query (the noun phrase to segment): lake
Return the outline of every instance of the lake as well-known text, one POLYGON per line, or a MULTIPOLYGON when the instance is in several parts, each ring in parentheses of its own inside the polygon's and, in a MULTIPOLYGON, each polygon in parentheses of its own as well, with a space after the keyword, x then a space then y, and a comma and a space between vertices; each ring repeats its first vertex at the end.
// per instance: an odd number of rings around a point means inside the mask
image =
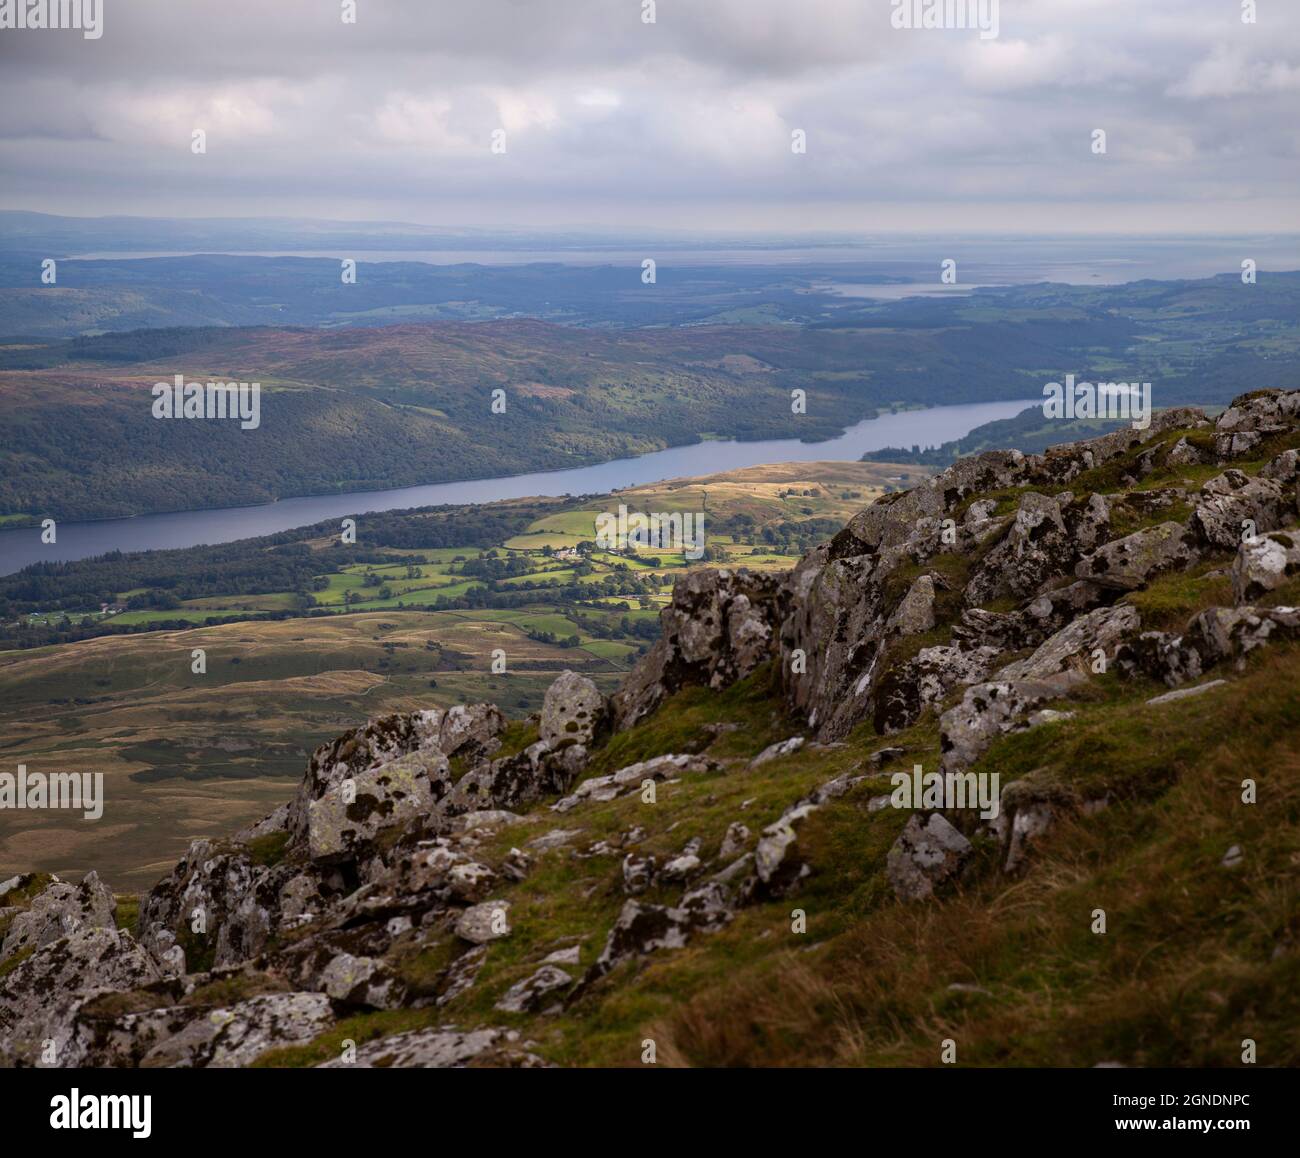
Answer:
POLYGON ((291 498, 256 506, 166 513, 103 521, 58 523, 56 544, 41 544, 39 527, 0 531, 0 575, 9 574, 35 562, 83 559, 116 550, 127 552, 221 543, 279 532, 325 520, 375 512, 444 504, 475 504, 522 497, 593 494, 673 478, 703 475, 769 463, 859 459, 864 452, 891 447, 933 447, 961 437, 985 423, 1014 416, 1041 399, 964 404, 887 414, 855 424, 837 438, 811 444, 793 439, 752 441, 708 441, 584 467, 476 480, 441 483, 386 490, 291 498))

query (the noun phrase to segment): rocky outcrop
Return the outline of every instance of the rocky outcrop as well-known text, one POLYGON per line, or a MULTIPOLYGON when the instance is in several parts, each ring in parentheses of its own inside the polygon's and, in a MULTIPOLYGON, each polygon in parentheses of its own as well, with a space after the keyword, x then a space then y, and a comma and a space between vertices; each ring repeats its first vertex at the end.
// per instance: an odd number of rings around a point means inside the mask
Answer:
POLYGON ((340 781, 310 803, 307 816, 308 856, 316 863, 362 862, 372 859, 377 851, 375 841, 386 828, 401 827, 432 812, 436 803, 452 789, 448 759, 440 750, 430 749, 403 756, 340 781))
POLYGON ((1215 421, 1215 450, 1219 458, 1238 458, 1247 456, 1267 438, 1294 428, 1300 420, 1300 391, 1284 392, 1266 390, 1240 396, 1215 421))
POLYGON ((310 805, 348 779, 353 779, 400 758, 423 752, 430 758, 429 767, 442 767, 436 756, 469 760, 489 756, 499 745, 498 737, 505 724, 504 716, 494 704, 479 704, 380 717, 352 730, 314 752, 303 781, 288 810, 285 823, 292 843, 299 844, 308 841, 310 805))
POLYGON ((1244 540, 1281 527, 1294 513, 1294 498, 1285 494, 1281 483, 1269 478, 1251 478, 1237 470, 1230 470, 1203 485, 1191 522, 1192 529, 1207 546, 1223 550, 1233 550, 1244 540))
POLYGON ((694 933, 716 931, 730 921, 732 915, 723 890, 715 884, 710 884, 685 895, 678 907, 648 904, 632 900, 626 901, 599 957, 582 979, 581 988, 585 988, 611 971, 623 962, 658 950, 681 948, 694 933))
POLYGON ((998 679, 1009 681, 1046 678, 1070 670, 1085 674, 1090 671, 1104 671, 1121 641, 1137 632, 1140 626, 1140 616, 1136 608, 1126 605, 1096 609, 1083 615, 1050 637, 1028 658, 1010 663, 998 671, 998 679))
POLYGON ((615 728, 623 731, 650 713, 670 694, 691 685, 720 689, 746 676, 775 653, 778 629, 786 608, 786 593, 780 576, 744 571, 693 571, 674 587, 672 604, 660 614, 661 636, 611 700, 615 728))
POLYGON ((23 951, 41 947, 84 928, 113 928, 115 924, 116 902, 112 893, 92 870, 75 886, 56 879, 30 901, 28 909, 16 911, 0 946, 0 963, 23 951))
POLYGON ((123 929, 89 926, 36 949, 0 979, 0 1066, 27 1068, 36 1066, 65 1067, 82 1065, 85 1053, 74 1037, 77 1016, 83 1005, 103 993, 129 990, 159 980, 162 975, 153 958, 123 929))
POLYGON ((1278 639, 1294 639, 1300 636, 1300 607, 1263 608, 1248 605, 1234 608, 1212 608, 1193 617, 1182 635, 1163 632, 1146 632, 1121 647, 1115 660, 1122 671, 1130 675, 1144 675, 1174 687, 1196 679, 1218 664, 1243 658, 1256 649, 1278 639))
MULTIPOLYGON (((1296 452, 1279 436, 1300 426, 1300 392, 1240 398, 1213 428, 1195 411, 1158 415, 1148 431, 1125 431, 1037 456, 998 452, 963 460, 917 487, 875 502, 785 575, 697 571, 680 581, 662 618, 664 635, 608 704, 591 679, 565 671, 547 691, 534 744, 503 750, 504 719, 493 704, 398 714, 371 721, 316 749, 294 799, 228 840, 199 840, 141 903, 137 936, 116 929, 115 898, 93 873, 76 886, 51 878, 19 877, 0 886, 0 1064, 246 1066, 275 1048, 317 1042, 341 1020, 368 1011, 497 1009, 507 1020, 560 1014, 619 967, 722 928, 744 904, 797 904, 845 825, 894 834, 885 770, 933 743, 925 726, 888 748, 868 734, 895 734, 937 714, 942 774, 973 772, 1000 737, 1049 723, 1071 728, 1070 697, 1105 702, 1078 690, 1107 667, 1177 689, 1160 696, 1136 688, 1132 695, 1166 720, 1190 694, 1215 694, 1230 666, 1275 641, 1300 639, 1300 608, 1266 606, 1300 570, 1296 452), (753 718, 771 743, 751 760, 734 719, 610 741, 609 732, 636 726, 680 688, 722 689, 771 663, 780 698, 753 718), (580 976, 589 936, 536 934, 538 895, 572 866, 591 907, 623 905, 594 963, 580 976), (1189 584, 1232 578, 1236 606, 1200 611, 1182 632, 1144 631, 1135 601, 1159 615, 1164 593, 1129 595, 1196 562, 1189 584), (673 821, 656 828, 630 799, 648 783, 662 787, 673 821), (682 748, 599 775, 615 751, 664 751, 673 735, 682 748), (771 786, 788 776, 801 785, 784 811, 769 809, 771 786), (1227 466, 1200 489, 1166 467, 1227 466), (829 761, 839 774, 809 791, 806 772, 829 761), (748 780, 735 802, 718 799, 748 780)), ((988 822, 928 807, 910 816, 884 859, 885 877, 899 901, 942 897, 970 872, 1022 872, 1055 828, 1098 807, 1030 772, 1009 785, 988 822)), ((441 1024, 364 1044, 327 1065, 541 1065, 513 1030, 441 1024)), ((748 713, 768 686, 734 698, 748 713)))
MULTIPOLYGON (((437 1029, 423 1029, 398 1034, 361 1045, 354 1053, 321 1064, 319 1068, 382 1068, 405 1067, 426 1069, 461 1068, 499 1054, 519 1040, 518 1032, 491 1028, 463 1032, 448 1027, 437 1029)), ((525 1058, 531 1058, 531 1064, 537 1064, 537 1058, 518 1052, 517 1059, 505 1063, 517 1065, 525 1058)))

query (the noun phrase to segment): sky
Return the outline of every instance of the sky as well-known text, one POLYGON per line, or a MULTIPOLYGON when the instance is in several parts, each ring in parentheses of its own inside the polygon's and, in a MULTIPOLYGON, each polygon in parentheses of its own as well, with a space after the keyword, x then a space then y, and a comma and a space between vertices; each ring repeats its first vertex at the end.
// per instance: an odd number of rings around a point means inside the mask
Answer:
POLYGON ((0 30, 0 207, 79 215, 288 216, 538 229, 814 231, 1209 233, 1300 230, 1300 1, 1257 0, 1257 23, 1242 23, 1242 0, 999 0, 996 38, 972 29, 895 29, 892 0, 659 0, 646 24, 643 0, 355 0, 356 23, 343 22, 344 0, 103 0, 102 37, 86 40, 78 30, 0 30), (206 153, 191 151, 194 129, 206 132, 206 153), (791 150, 794 131, 806 134, 806 153, 791 150), (504 130, 505 153, 491 151, 494 131, 504 130), (1096 129, 1106 132, 1106 153, 1093 152, 1096 129))

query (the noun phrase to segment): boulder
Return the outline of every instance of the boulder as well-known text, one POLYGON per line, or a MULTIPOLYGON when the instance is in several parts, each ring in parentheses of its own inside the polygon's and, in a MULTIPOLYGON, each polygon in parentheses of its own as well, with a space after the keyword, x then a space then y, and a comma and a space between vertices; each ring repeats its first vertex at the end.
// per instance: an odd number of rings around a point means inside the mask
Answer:
POLYGON ((1078 555, 1078 545, 1066 524, 1061 506, 1072 497, 1068 493, 1052 497, 1028 491, 1022 497, 1015 517, 1002 540, 987 553, 977 566, 967 586, 965 599, 968 606, 979 606, 989 601, 1007 597, 1022 598, 1037 592, 1052 578, 1068 573, 1078 555))
POLYGON ((1206 546, 1223 550, 1234 550, 1246 537, 1262 534, 1279 528, 1294 515, 1295 507, 1294 495, 1288 495, 1280 482, 1269 478, 1251 478, 1237 470, 1230 470, 1206 483, 1201 489, 1200 500, 1193 511, 1191 527, 1206 546))
POLYGON ((720 860, 729 861, 742 854, 745 850, 751 835, 748 827, 741 822, 732 822, 727 828, 718 854, 720 860))
POLYGON ((552 811, 567 812, 587 800, 602 801, 611 800, 627 792, 639 790, 646 780, 660 781, 675 778, 685 773, 701 773, 715 771, 718 767, 717 763, 705 757, 686 754, 672 754, 657 757, 630 765, 610 775, 590 778, 579 784, 572 794, 561 799, 552 806, 552 811))
POLYGON ((462 912, 455 923, 455 934, 464 940, 477 946, 510 935, 509 917, 510 901, 494 900, 473 905, 462 912))
POLYGON ((578 743, 590 749, 603 723, 606 709, 604 697, 591 679, 567 670, 550 685, 545 695, 539 726, 540 736, 552 749, 566 743, 578 743))
POLYGON ((511 810, 566 791, 586 766, 588 749, 580 743, 569 743, 556 750, 545 740, 540 740, 518 753, 481 764, 464 774, 438 806, 438 814, 444 821, 463 814, 485 811, 511 810))
POLYGON ((497 1028, 487 1028, 464 1032, 451 1027, 442 1027, 410 1031, 368 1042, 357 1048, 353 1058, 341 1057, 322 1064, 317 1068, 422 1068, 426 1069, 463 1068, 499 1048, 518 1040, 516 1033, 497 1028))
POLYGON ((804 746, 806 739, 802 736, 794 736, 772 744, 767 747, 751 760, 750 767, 755 768, 774 760, 780 759, 796 753, 804 746))
POLYGON ((498 708, 490 703, 455 707, 446 711, 436 709, 381 717, 343 734, 337 739, 318 748, 312 756, 303 781, 289 806, 286 825, 294 843, 307 841, 308 815, 310 804, 341 783, 404 756, 432 749, 446 757, 473 759, 487 755, 500 744, 497 738, 506 721, 498 708))
POLYGON ((1129 591, 1146 586, 1153 577, 1169 570, 1185 568, 1195 561, 1199 553, 1192 535, 1179 523, 1165 522, 1106 544, 1080 560, 1075 570, 1077 577, 1114 590, 1129 591))
POLYGON ((925 633, 936 626, 936 595, 934 579, 930 574, 918 576, 890 617, 886 627, 887 632, 905 636, 925 633))
POLYGON ((648 904, 629 899, 624 905, 597 960, 584 976, 580 987, 584 988, 624 961, 662 949, 681 948, 696 931, 716 931, 731 919, 731 913, 723 901, 719 886, 710 884, 685 895, 679 907, 648 904))
POLYGON ((1123 639, 1137 632, 1140 626, 1140 616, 1136 608, 1126 605, 1096 609, 1080 617, 1051 636, 1028 658, 1006 665, 996 674, 999 680, 1039 679, 1070 670, 1086 674, 1093 669, 1093 653, 1101 649, 1110 660, 1123 639))
POLYGON ((384 960, 342 952, 328 963, 320 976, 320 985, 325 994, 341 1005, 395 1010, 405 1004, 406 986, 384 960))
POLYGON ((195 1017, 177 1032, 163 1038, 144 1055, 141 1068, 239 1068, 248 1066, 264 1053, 272 1049, 307 1043, 331 1027, 334 1021, 329 1000, 324 994, 299 992, 259 995, 226 1008, 216 1009, 195 1017))
POLYGON ((1084 678, 1073 671, 1041 679, 985 682, 967 689, 960 704, 945 712, 940 719, 941 770, 945 773, 965 770, 973 764, 990 744, 1004 734, 1031 726, 1027 718, 1034 709, 1065 695, 1084 678))
POLYGON ((818 806, 809 802, 789 810, 775 822, 765 828, 756 848, 754 861, 755 873, 767 896, 775 897, 785 895, 802 879, 812 872, 799 851, 797 831, 818 806))
POLYGON ((1002 648, 991 646, 979 646, 968 649, 952 645, 943 645, 922 649, 906 663, 889 666, 873 691, 873 722, 878 734, 889 735, 911 727, 927 707, 939 704, 954 689, 985 680, 1002 648))
MULTIPOLYGON (((305 869, 255 864, 245 847, 202 840, 194 841, 168 877, 159 882, 142 901, 138 926, 142 944, 173 972, 179 966, 194 971, 203 966, 177 958, 176 950, 200 954, 213 966, 232 965, 255 956, 263 950, 280 919, 281 890, 305 869), (196 921, 202 925, 204 932, 195 932, 196 921)), ((294 923, 298 923, 314 891, 303 881, 288 893, 294 923), (301 892, 302 904, 294 902, 295 889, 301 892)))
POLYGON ((657 862, 653 855, 645 856, 630 852, 625 855, 622 864, 622 880, 624 893, 629 896, 637 896, 646 891, 653 882, 657 862))
POLYGON ((911 817, 887 855, 886 868, 887 876, 897 898, 906 902, 932 897, 934 891, 958 872, 973 850, 970 842, 939 813, 931 813, 927 818, 917 813, 911 817))
POLYGON ((90 871, 77 886, 56 879, 32 899, 25 910, 19 910, 13 917, 0 945, 0 963, 25 949, 43 946, 84 928, 112 928, 115 924, 116 901, 112 893, 100 880, 96 872, 90 871))
POLYGON ((1300 608, 1283 607, 1267 608, 1245 605, 1234 608, 1210 608, 1193 617, 1182 635, 1160 632, 1144 633, 1118 650, 1116 662, 1121 671, 1130 676, 1140 674, 1159 680, 1171 688, 1197 679, 1215 665, 1230 660, 1240 660, 1257 648, 1274 641, 1300 639, 1300 608))
POLYGON ((511 987, 495 1005, 496 1010, 509 1013, 522 1013, 533 1012, 541 1008, 551 997, 572 984, 571 975, 554 965, 544 965, 534 973, 511 987))
POLYGON ((1235 604, 1250 602, 1279 587, 1289 579, 1300 573, 1300 534, 1273 532, 1242 543, 1238 548, 1231 571, 1235 604))
POLYGON ((1300 418, 1300 391, 1260 390, 1238 397, 1220 414, 1215 423, 1216 450, 1220 458, 1235 458, 1247 455, 1266 437, 1283 432, 1295 426, 1300 418))
POLYGON ((308 855, 319 864, 360 861, 374 855, 376 838, 383 830, 432 814, 435 805, 452 787, 448 759, 439 749, 426 749, 382 764, 334 784, 308 806, 308 855))
POLYGON ((441 1008, 473 987, 487 955, 488 946, 484 944, 475 946, 458 956, 446 969, 441 978, 442 990, 436 1000, 436 1005, 441 1008))
POLYGON ((782 576, 753 571, 693 570, 674 585, 672 603, 660 614, 661 637, 630 673, 610 703, 616 729, 624 730, 654 711, 663 699, 685 686, 696 685, 720 689, 750 674, 757 666, 774 655, 779 627, 788 601, 782 576))
POLYGON ((78 931, 36 949, 0 979, 0 1067, 33 1067, 39 1065, 74 1067, 82 1064, 84 1052, 75 1039, 75 1022, 81 1006, 105 991, 131 990, 161 979, 161 973, 154 959, 125 931, 110 927, 83 926, 78 931), (46 1043, 52 1043, 53 1060, 45 1059, 46 1043))

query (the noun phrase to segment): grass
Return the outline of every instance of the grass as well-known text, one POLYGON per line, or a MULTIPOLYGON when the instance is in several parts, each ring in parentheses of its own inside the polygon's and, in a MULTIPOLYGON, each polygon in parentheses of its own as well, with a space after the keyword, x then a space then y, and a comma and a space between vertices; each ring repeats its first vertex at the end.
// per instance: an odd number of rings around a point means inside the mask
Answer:
POLYGON ((866 882, 854 888, 859 918, 814 956, 786 950, 779 960, 697 991, 676 1011, 644 1029, 671 1063, 695 1065, 936 1065, 943 1038, 958 1042, 958 1064, 1080 1066, 1115 1060, 1130 1065, 1236 1065, 1244 1036, 1261 1040, 1261 1064, 1300 1064, 1300 924, 1295 867, 1300 861, 1300 759, 1290 741, 1300 720, 1300 705, 1292 691, 1300 674, 1300 649, 1279 649, 1258 660, 1243 679, 1186 703, 1148 709, 1141 697, 1084 711, 1082 719, 1006 738, 980 766, 1020 776, 1031 770, 1087 792, 1108 786, 1117 800, 1099 816, 1060 823, 1023 879, 989 872, 940 904, 900 905, 866 882), (1231 843, 1246 849, 1246 862, 1235 872, 1219 864, 1231 843), (1258 804, 1242 804, 1241 780, 1258 777, 1258 804), (1107 913, 1107 933, 1092 933, 1094 910, 1107 913), (953 992, 954 983, 978 985, 985 993, 953 992))

